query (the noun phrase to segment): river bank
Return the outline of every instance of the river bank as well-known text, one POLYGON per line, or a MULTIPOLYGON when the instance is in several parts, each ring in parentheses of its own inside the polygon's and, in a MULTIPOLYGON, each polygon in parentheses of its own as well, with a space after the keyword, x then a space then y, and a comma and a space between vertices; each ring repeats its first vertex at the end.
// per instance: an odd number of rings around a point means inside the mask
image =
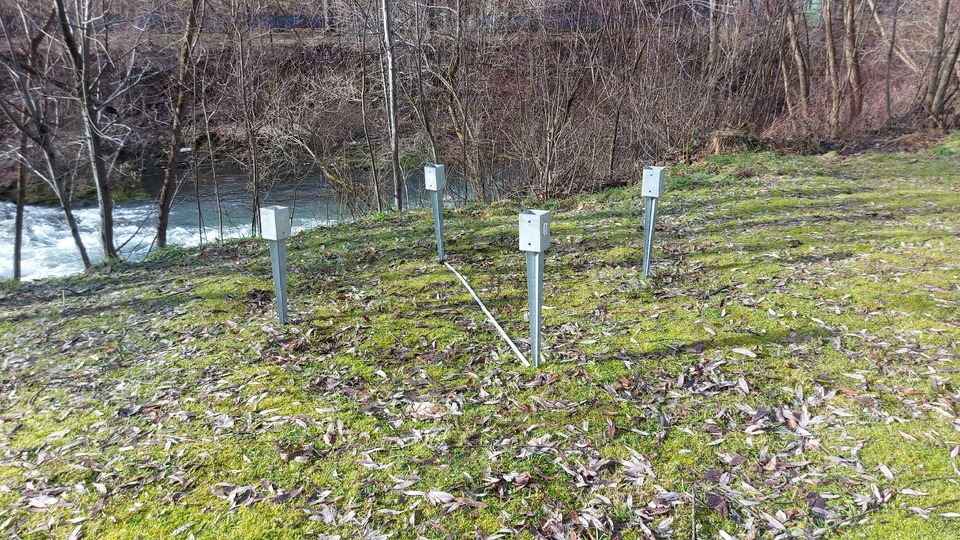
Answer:
MULTIPOLYGON (((178 191, 171 212, 168 234, 170 245, 190 247, 252 236, 252 196, 246 171, 224 167, 216 169, 199 169, 196 173, 197 182, 185 182, 178 191)), ((22 261, 22 279, 28 280, 71 275, 83 271, 82 263, 59 206, 31 206, 25 210, 24 243, 22 261)), ((262 205, 278 204, 291 208, 293 213, 293 230, 297 232, 356 218, 351 201, 346 201, 328 186, 324 178, 317 174, 303 174, 297 178, 277 183, 262 190, 262 205)), ((163 176, 153 175, 141 184, 147 195, 116 204, 114 211, 115 231, 122 259, 133 262, 141 260, 153 249, 158 208, 154 199, 163 176)), ((0 279, 12 277, 15 204, 0 201, 0 279)), ((97 247, 98 211, 95 205, 78 203, 75 212, 82 239, 95 263, 102 259, 97 247)), ((408 177, 404 203, 415 208, 427 203, 422 188, 422 173, 414 170, 408 177)), ((463 181, 452 175, 446 204, 453 205, 463 194, 463 181)))
MULTIPOLYGON (((241 170, 220 170, 215 180, 207 169, 199 177, 200 183, 186 183, 179 189, 171 210, 168 238, 171 245, 186 247, 251 236, 252 202, 246 175, 241 170)), ((29 205, 25 211, 22 278, 26 280, 75 274, 84 270, 60 207, 29 205)), ((144 258, 153 247, 158 209, 153 197, 159 188, 156 178, 149 178, 141 186, 142 196, 126 201, 117 202, 114 209, 115 232, 122 259, 129 261, 138 261, 144 258)), ((348 217, 316 177, 304 180, 279 184, 263 191, 263 204, 281 204, 293 208, 293 226, 296 231, 332 224, 348 217)), ((12 276, 12 263, 15 204, 0 201, 0 262, 0 278, 12 276)), ((78 202, 75 213, 82 238, 93 261, 101 261, 101 255, 97 248, 98 210, 94 204, 78 202)))

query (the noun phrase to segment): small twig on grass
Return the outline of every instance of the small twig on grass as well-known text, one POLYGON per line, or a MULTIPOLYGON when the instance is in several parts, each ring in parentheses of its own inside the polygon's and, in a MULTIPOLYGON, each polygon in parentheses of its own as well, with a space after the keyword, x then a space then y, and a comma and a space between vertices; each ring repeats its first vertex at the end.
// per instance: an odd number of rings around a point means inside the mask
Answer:
POLYGON ((937 508, 951 504, 960 502, 960 498, 956 498, 948 500, 933 505, 924 507, 924 510, 933 510, 937 508))
POLYGON ((695 490, 691 487, 691 540, 697 540, 698 538, 697 532, 696 509, 696 497, 695 490))
POLYGON ((29 398, 30 399, 26 402, 28 406, 32 406, 34 402, 39 395, 43 390, 43 388, 42 388, 38 390, 29 398))
POLYGON ((922 484, 934 481, 945 480, 960 480, 956 475, 952 475, 950 476, 944 476, 932 477, 921 479, 913 483, 909 486, 905 488, 899 489, 897 491, 903 491, 903 489, 910 489, 913 487, 918 486, 922 484))

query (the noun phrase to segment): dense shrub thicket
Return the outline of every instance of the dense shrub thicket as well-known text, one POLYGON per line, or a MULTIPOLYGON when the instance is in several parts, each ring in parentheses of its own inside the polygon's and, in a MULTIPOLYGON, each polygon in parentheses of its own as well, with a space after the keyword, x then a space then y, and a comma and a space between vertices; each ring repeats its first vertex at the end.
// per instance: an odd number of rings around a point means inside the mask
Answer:
MULTIPOLYGON (((7 47, 0 53, 4 139, 11 185, 18 162, 24 175, 45 179, 61 201, 78 179, 94 177, 101 206, 111 199, 110 183, 149 162, 182 169, 178 152, 188 146, 192 163, 229 157, 250 170, 253 206, 258 207, 260 188, 308 168, 318 173, 360 213, 398 205, 387 193, 425 160, 440 161, 469 184, 470 192, 484 201, 514 195, 548 198, 632 181, 646 163, 674 161, 738 147, 771 146, 799 151, 880 131, 908 131, 922 127, 951 128, 957 125, 957 57, 960 52, 960 34, 951 0, 683 0, 588 1, 434 0, 413 3, 390 0, 310 0, 294 3, 263 0, 180 0, 160 5, 136 0, 54 0, 53 5, 25 0, 4 0, 0 5, 7 47)), ((106 255, 112 239, 101 239, 106 255)))

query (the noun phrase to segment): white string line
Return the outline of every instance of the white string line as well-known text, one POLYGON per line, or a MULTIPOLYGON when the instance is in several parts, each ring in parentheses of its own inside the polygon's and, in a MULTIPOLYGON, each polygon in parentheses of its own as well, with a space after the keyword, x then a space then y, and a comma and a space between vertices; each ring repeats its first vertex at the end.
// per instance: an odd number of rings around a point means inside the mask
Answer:
POLYGON ((445 260, 443 263, 463 284, 466 288, 501 336, 507 343, 519 359, 524 366, 529 366, 530 364, 514 343, 502 328, 491 313, 490 313, 464 277, 445 260))

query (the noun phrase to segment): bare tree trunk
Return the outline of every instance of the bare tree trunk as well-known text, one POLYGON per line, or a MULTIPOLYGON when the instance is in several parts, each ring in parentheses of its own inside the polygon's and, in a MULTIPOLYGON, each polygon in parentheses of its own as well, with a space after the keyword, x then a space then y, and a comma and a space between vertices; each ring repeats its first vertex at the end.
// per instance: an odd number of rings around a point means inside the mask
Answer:
POLYGON ((69 19, 63 0, 54 0, 63 41, 71 61, 74 81, 74 95, 79 99, 85 134, 87 151, 95 183, 99 209, 100 227, 98 238, 104 258, 109 259, 117 258, 118 254, 114 242, 113 219, 113 204, 104 153, 102 146, 102 131, 99 122, 99 111, 96 101, 91 74, 92 62, 90 48, 94 42, 93 27, 92 0, 86 0, 78 14, 78 22, 75 26, 69 19))
POLYGON ((849 100, 849 114, 846 125, 851 126, 862 113, 863 103, 863 85, 860 72, 859 48, 857 42, 856 19, 856 0, 844 0, 844 26, 845 30, 844 49, 844 55, 847 68, 847 84, 849 100))
POLYGON ((921 74, 921 68, 917 64, 896 41, 896 28, 900 3, 898 0, 894 5, 892 35, 887 35, 879 16, 875 0, 867 0, 872 12, 873 17, 877 25, 881 37, 888 42, 891 52, 889 54, 896 54, 914 74, 921 74))
POLYGON ((793 4, 791 3, 788 8, 786 16, 786 22, 794 64, 797 70, 797 74, 800 94, 800 106, 803 117, 809 117, 810 77, 807 62, 796 25, 794 14, 793 4))
POLYGON ((931 115, 941 127, 946 127, 945 117, 946 115, 946 101, 951 93, 951 86, 955 89, 957 76, 954 67, 960 54, 960 28, 954 34, 947 52, 945 60, 940 67, 937 79, 938 80, 931 106, 931 115))
MULTIPOLYGON (((21 277, 21 269, 24 215, 26 196, 26 185, 28 178, 28 173, 26 165, 20 160, 17 167, 17 185, 16 190, 17 196, 16 203, 14 251, 13 270, 13 279, 19 281, 21 277)), ((20 155, 25 157, 27 150, 28 138, 24 132, 20 132, 20 155)), ((26 123, 26 119, 24 115, 24 123, 26 123)))
POLYGON ((259 156, 257 145, 257 131, 250 91, 248 78, 249 30, 249 20, 243 22, 239 21, 240 13, 238 7, 234 10, 235 24, 235 34, 237 39, 238 67, 237 77, 240 90, 241 107, 248 151, 250 155, 252 187, 252 235, 259 235, 260 231, 259 211, 260 207, 261 174, 259 156))
POLYGON ((387 104, 388 127, 390 140, 392 173, 394 188, 394 206, 397 211, 402 211, 404 182, 399 157, 399 136, 397 122, 397 109, 396 70, 394 52, 394 46, 392 34, 392 18, 390 0, 381 0, 383 27, 383 39, 385 63, 385 93, 387 104))
POLYGON ((374 194, 376 198, 376 207, 378 212, 383 212, 383 197, 381 193, 381 185, 377 159, 376 150, 371 139, 368 121, 367 109, 368 79, 366 65, 366 57, 365 53, 366 49, 366 27, 364 30, 358 33, 358 40, 360 41, 361 93, 360 100, 361 114, 361 118, 365 140, 370 159, 370 163, 372 175, 374 194))
POLYGON ((54 190, 63 211, 72 237, 80 255, 85 269, 91 268, 92 264, 80 234, 78 225, 74 216, 70 196, 66 188, 66 184, 58 169, 58 163, 56 160, 56 155, 49 146, 49 140, 44 137, 41 140, 47 147, 44 151, 47 168, 47 174, 52 181, 50 183, 54 190))
MULTIPOLYGON (((900 0, 894 0, 894 9, 892 17, 890 41, 890 45, 888 48, 885 69, 885 111, 888 124, 892 118, 891 89, 891 68, 896 42, 898 13, 900 5, 900 0)), ((874 14, 876 17, 876 10, 872 4, 874 14)), ((882 24, 880 26, 882 32, 882 24)))
POLYGON ((92 265, 82 240, 77 222, 73 213, 71 201, 66 194, 62 194, 59 198, 61 206, 68 224, 68 228, 81 256, 82 261, 85 269, 89 269, 92 265))
POLYGON ((98 112, 93 108, 84 107, 83 114, 85 131, 88 142, 88 153, 93 166, 94 181, 96 186, 100 223, 98 238, 103 255, 105 259, 113 259, 119 256, 114 242, 113 203, 99 129, 98 112))
POLYGON ((360 118, 363 123, 363 137, 367 144, 367 152, 370 156, 370 169, 373 176, 373 196, 377 198, 377 212, 383 212, 383 194, 380 193, 380 168, 377 164, 377 150, 373 146, 373 139, 370 138, 370 132, 369 123, 367 119, 367 74, 366 61, 361 58, 360 63, 362 72, 360 75, 360 118))
POLYGON ((940 0, 939 13, 937 24, 937 34, 932 49, 932 55, 929 67, 930 78, 927 85, 927 90, 923 102, 924 107, 931 116, 936 115, 933 106, 934 99, 939 81, 939 76, 946 34, 946 26, 948 15, 950 0, 940 0))
POLYGON ((612 132, 607 154, 607 177, 612 180, 616 155, 616 150, 618 142, 618 137, 620 122, 622 111, 622 99, 615 110, 614 121, 612 125, 612 132))
POLYGON ((34 167, 30 166, 26 156, 21 152, 17 157, 21 165, 27 166, 50 186, 58 200, 64 213, 70 231, 85 269, 91 268, 91 263, 72 212, 72 206, 56 153, 52 144, 51 136, 47 131, 47 123, 34 106, 33 97, 28 94, 21 94, 27 101, 28 114, 35 129, 31 130, 27 125, 15 120, 9 107, 6 103, 0 101, 0 107, 5 117, 14 124, 20 132, 30 138, 42 151, 47 171, 42 173, 34 167))
POLYGON ((180 55, 180 63, 178 75, 178 89, 174 105, 171 132, 172 139, 160 195, 158 220, 157 225, 157 247, 162 248, 166 247, 168 222, 179 169, 181 149, 184 143, 183 134, 183 124, 187 107, 188 91, 192 74, 191 61, 194 47, 198 33, 204 0, 191 0, 190 8, 180 55))
POLYGON ((708 72, 713 75, 717 67, 718 59, 720 51, 719 48, 719 18, 717 14, 717 0, 709 0, 708 6, 709 10, 709 39, 708 62, 708 72))
MULTIPOLYGON (((29 168, 50 186, 62 208, 71 234, 85 269, 90 269, 91 263, 78 229, 74 216, 57 152, 54 146, 54 133, 46 112, 47 104, 37 93, 32 75, 43 72, 45 57, 40 52, 40 47, 48 35, 56 20, 56 10, 54 6, 42 28, 29 41, 26 66, 21 63, 15 47, 11 33, 2 16, 0 22, 10 53, 10 65, 4 65, 22 101, 22 107, 20 115, 13 112, 11 104, 5 98, 0 98, 0 110, 10 123, 41 150, 46 168, 45 173, 30 164, 25 153, 25 147, 21 145, 18 160, 20 166, 29 168)), ((25 28, 30 28, 30 18, 21 9, 21 19, 25 28)), ((18 205, 20 197, 18 188, 18 205)))
POLYGON ((793 93, 791 89, 789 71, 784 53, 781 48, 779 55, 782 81, 783 81, 785 103, 787 107, 788 113, 791 118, 791 123, 793 123, 794 110, 795 108, 793 97, 793 93))
POLYGON ((827 67, 832 91, 831 96, 831 111, 829 120, 832 133, 835 138, 838 135, 840 130, 840 110, 842 103, 843 97, 839 79, 838 69, 835 48, 835 40, 832 17, 833 15, 833 0, 823 0, 823 17, 825 29, 825 43, 828 67, 827 67))
POLYGON ((646 38, 642 39, 639 37, 645 34, 642 31, 642 19, 639 7, 636 7, 637 11, 635 15, 636 24, 635 31, 637 44, 634 50, 633 60, 623 74, 620 83, 622 89, 618 98, 615 113, 607 160, 607 176, 612 179, 615 164, 616 152, 619 140, 621 118, 623 114, 622 110, 626 99, 629 94, 629 85, 633 78, 647 45, 646 38))
POLYGON ((465 178, 463 200, 467 201, 471 187, 476 198, 482 202, 488 199, 488 187, 481 168, 480 143, 472 126, 473 116, 470 106, 469 85, 471 64, 467 54, 467 36, 464 31, 465 21, 469 16, 470 7, 465 5, 462 0, 457 0, 454 11, 455 22, 452 57, 449 67, 441 71, 434 71, 434 75, 445 90, 448 114, 459 144, 459 152, 465 178))
POLYGON ((427 23, 423 15, 423 9, 420 5, 416 5, 414 9, 416 10, 416 19, 415 24, 417 35, 416 64, 416 78, 418 93, 419 108, 415 107, 420 116, 430 147, 431 159, 435 164, 439 159, 439 153, 430 118, 430 109, 427 103, 427 96, 424 83, 424 70, 423 55, 425 54, 424 47, 424 34, 427 23))
POLYGON ((209 122, 211 114, 208 113, 205 100, 200 100, 201 111, 203 115, 204 132, 207 143, 207 147, 208 157, 210 161, 211 172, 215 198, 217 207, 218 235, 218 240, 222 243, 224 239, 224 226, 222 202, 219 191, 219 184, 216 166, 216 158, 213 146, 209 122))
POLYGON ((956 86, 956 73, 954 67, 960 54, 960 29, 955 31, 950 43, 945 47, 947 13, 949 9, 949 0, 941 0, 941 8, 938 20, 938 30, 930 67, 930 77, 927 90, 923 103, 925 110, 939 126, 946 127, 946 103, 951 93, 951 88, 956 86))

